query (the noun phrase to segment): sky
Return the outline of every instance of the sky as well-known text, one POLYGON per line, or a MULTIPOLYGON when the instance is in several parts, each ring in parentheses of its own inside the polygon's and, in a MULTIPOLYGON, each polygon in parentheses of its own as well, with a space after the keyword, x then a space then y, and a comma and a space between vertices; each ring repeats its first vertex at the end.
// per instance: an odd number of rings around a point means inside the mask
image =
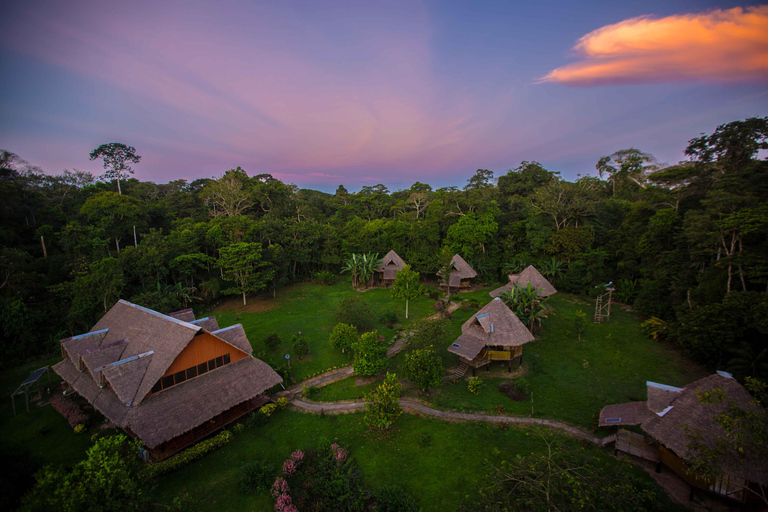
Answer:
POLYGON ((440 186, 463 186, 476 169, 490 169, 498 176, 526 161, 535 161, 571 180, 592 173, 600 157, 631 146, 652 154, 663 164, 681 161, 687 141, 730 121, 768 114, 768 5, 723 2, 664 0, 626 1, 342 2, 282 1, 38 1, 5 3, 0 23, 0 146, 53 175, 72 168, 102 174, 100 161, 89 161, 88 154, 102 143, 119 142, 135 147, 142 160, 133 166, 138 179, 158 182, 219 176, 238 165, 252 175, 265 173, 301 187, 332 191, 341 183, 351 190, 381 182, 393 190, 408 188, 415 180, 440 186))

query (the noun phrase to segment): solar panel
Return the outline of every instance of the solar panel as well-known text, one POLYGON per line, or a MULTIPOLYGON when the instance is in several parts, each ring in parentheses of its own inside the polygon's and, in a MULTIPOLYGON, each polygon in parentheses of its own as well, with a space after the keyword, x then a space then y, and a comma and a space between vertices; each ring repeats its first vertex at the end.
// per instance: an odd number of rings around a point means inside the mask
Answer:
POLYGON ((461 347, 460 346, 460 344, 454 343, 453 342, 452 347, 457 348, 461 347))
POLYGON ((605 421, 605 423, 617 423, 621 422, 621 418, 607 418, 605 421))

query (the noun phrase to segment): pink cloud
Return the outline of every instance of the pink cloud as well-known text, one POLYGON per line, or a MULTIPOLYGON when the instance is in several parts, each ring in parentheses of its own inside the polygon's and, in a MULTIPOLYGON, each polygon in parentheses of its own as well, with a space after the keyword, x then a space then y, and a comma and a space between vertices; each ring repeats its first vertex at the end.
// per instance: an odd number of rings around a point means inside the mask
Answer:
POLYGON ((679 81, 731 82, 742 81, 768 81, 768 6, 765 5, 655 18, 648 16, 637 17, 602 27, 580 38, 574 49, 584 60, 555 69, 542 78, 540 82, 556 82, 571 86, 589 86, 652 83, 679 81))

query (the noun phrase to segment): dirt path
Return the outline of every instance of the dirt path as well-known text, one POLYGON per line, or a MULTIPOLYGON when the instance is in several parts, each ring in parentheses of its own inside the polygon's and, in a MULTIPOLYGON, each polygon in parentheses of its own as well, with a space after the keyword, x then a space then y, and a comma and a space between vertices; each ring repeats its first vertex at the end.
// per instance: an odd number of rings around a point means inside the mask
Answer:
MULTIPOLYGON (((537 424, 559 429, 575 437, 586 440, 596 445, 603 446, 614 441, 615 436, 610 436, 601 439, 584 432, 572 426, 559 422, 547 419, 465 413, 446 411, 435 409, 412 399, 402 398, 400 404, 404 411, 413 414, 421 414, 450 421, 469 421, 502 422, 520 424, 537 424)), ((309 402, 295 397, 290 403, 297 408, 312 413, 326 413, 335 414, 356 412, 365 408, 365 401, 331 403, 319 402, 309 402)))

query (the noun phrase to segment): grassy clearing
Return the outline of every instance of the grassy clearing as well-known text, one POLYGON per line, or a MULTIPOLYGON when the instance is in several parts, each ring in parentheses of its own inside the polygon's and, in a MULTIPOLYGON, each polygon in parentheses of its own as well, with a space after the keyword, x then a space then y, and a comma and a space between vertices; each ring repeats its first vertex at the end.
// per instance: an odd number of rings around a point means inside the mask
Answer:
MULTIPOLYGON (((532 392, 532 400, 517 402, 498 392, 498 385, 507 381, 504 368, 495 362, 489 375, 484 368, 476 372, 486 385, 478 396, 468 392, 465 379, 456 384, 447 382, 427 398, 434 407, 457 411, 494 413, 499 405, 505 414, 540 417, 564 421, 587 430, 594 426, 593 415, 607 404, 646 399, 646 380, 681 386, 707 375, 704 369, 686 360, 667 345, 653 341, 641 333, 638 318, 633 314, 614 304, 609 323, 595 324, 591 321, 594 305, 592 301, 567 294, 557 294, 549 301, 554 313, 544 320, 543 328, 537 333, 537 340, 524 346, 523 372, 532 392), (586 328, 580 342, 573 332, 575 312, 580 309, 587 314, 586 328)), ((354 399, 363 397, 361 389, 340 382, 321 390, 319 399, 354 399)), ((460 311, 453 312, 449 331, 452 340, 459 336, 462 324, 476 311, 460 311)), ((401 374, 404 358, 402 352, 391 363, 389 370, 401 374)), ((445 350, 441 356, 446 367, 456 366, 457 358, 445 350)), ((483 303, 488 302, 487 290, 472 292, 479 300, 485 292, 483 303)), ((463 294, 455 298, 463 298, 471 294, 463 294)))
MULTIPOLYGON (((544 442, 529 429, 511 427, 505 431, 496 425, 472 423, 450 423, 403 414, 391 432, 385 435, 375 435, 366 431, 362 414, 320 417, 286 410, 275 416, 267 425, 246 430, 226 446, 193 465, 163 479, 152 498, 161 503, 170 503, 175 496, 187 494, 194 500, 194 509, 201 511, 240 510, 273 510, 273 501, 266 493, 248 496, 238 493, 241 463, 258 458, 265 459, 278 467, 296 448, 310 447, 321 441, 336 442, 349 450, 360 466, 367 486, 373 488, 388 484, 399 484, 417 498, 425 512, 454 510, 468 492, 481 483, 485 459, 497 464, 518 454, 524 455, 544 450, 544 442)), ((585 448, 602 464, 614 465, 618 462, 609 456, 607 451, 589 446, 585 448)), ((575 448, 580 446, 576 441, 553 431, 564 447, 575 448)), ((675 510, 662 495, 659 510, 675 510)), ((641 478, 650 479, 642 470, 632 468, 641 478)))
POLYGON ((252 298, 249 305, 245 307, 228 302, 207 314, 216 314, 220 327, 226 327, 238 323, 242 324, 254 350, 254 355, 262 358, 274 366, 283 363, 285 353, 291 354, 292 375, 299 382, 306 377, 328 369, 349 364, 349 357, 332 348, 328 341, 331 329, 336 323, 334 318, 340 301, 349 294, 359 294, 372 310, 376 321, 387 310, 397 314, 400 323, 390 330, 383 324, 377 324, 378 333, 390 340, 400 328, 405 328, 416 320, 427 316, 433 312, 434 301, 425 295, 409 302, 409 319, 405 320, 405 301, 393 300, 388 289, 374 288, 360 293, 352 289, 349 279, 339 279, 334 286, 326 286, 310 283, 288 287, 279 291, 276 298, 252 298), (289 341, 299 331, 307 341, 311 353, 303 359, 296 359, 289 341), (281 336, 284 342, 273 351, 268 350, 263 340, 273 331, 281 336))

